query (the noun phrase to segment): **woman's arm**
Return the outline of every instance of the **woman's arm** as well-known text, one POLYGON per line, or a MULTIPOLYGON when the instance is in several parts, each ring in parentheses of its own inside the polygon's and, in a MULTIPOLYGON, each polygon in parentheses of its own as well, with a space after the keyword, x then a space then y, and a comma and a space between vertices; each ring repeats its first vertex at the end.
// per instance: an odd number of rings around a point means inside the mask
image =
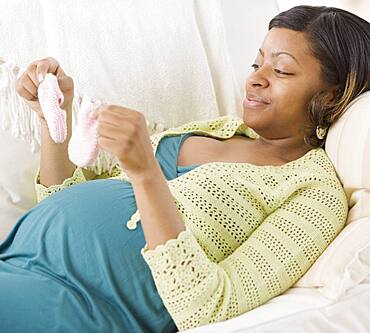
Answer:
POLYGON ((157 160, 151 172, 139 177, 131 176, 131 181, 135 195, 138 209, 140 214, 142 226, 148 249, 152 249, 161 244, 165 244, 167 240, 177 238, 180 232, 186 229, 181 219, 173 198, 168 186, 167 181, 157 160))
MULTIPOLYGON (((348 210, 345 194, 337 185, 328 182, 329 186, 314 186, 299 190, 265 219, 262 223, 231 255, 219 262, 211 261, 189 228, 180 232, 179 236, 152 250, 143 248, 141 252, 151 271, 160 296, 180 331, 233 318, 259 306, 293 286, 305 273, 324 251, 344 226, 348 210)), ((221 246, 209 238, 209 242, 215 247, 221 246)))

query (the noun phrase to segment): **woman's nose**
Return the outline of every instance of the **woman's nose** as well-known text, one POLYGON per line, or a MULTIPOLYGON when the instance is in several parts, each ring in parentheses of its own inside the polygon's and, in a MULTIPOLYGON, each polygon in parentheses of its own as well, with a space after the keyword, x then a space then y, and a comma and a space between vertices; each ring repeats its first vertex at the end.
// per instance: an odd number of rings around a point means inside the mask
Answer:
POLYGON ((264 71, 260 68, 250 74, 247 80, 247 86, 255 88, 262 87, 260 88, 265 88, 269 86, 269 82, 262 72, 264 71))

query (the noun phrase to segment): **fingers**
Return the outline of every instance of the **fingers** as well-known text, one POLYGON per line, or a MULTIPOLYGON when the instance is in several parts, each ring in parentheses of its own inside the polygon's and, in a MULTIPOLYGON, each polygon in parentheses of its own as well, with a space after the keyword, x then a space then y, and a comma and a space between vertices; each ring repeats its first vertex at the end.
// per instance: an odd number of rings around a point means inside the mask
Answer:
POLYGON ((111 116, 116 119, 123 119, 129 117, 129 118, 134 117, 140 116, 142 114, 141 113, 131 109, 117 105, 109 104, 104 103, 104 104, 96 108, 97 113, 100 114, 105 117, 111 116))
POLYGON ((34 83, 30 76, 29 76, 27 72, 26 72, 22 74, 22 76, 18 79, 17 84, 17 93, 22 97, 28 100, 32 101, 37 99, 37 88, 34 83))
POLYGON ((98 129, 97 127, 97 132, 100 138, 101 137, 108 138, 112 140, 116 140, 117 136, 121 135, 122 129, 119 128, 115 126, 113 126, 109 124, 99 124, 98 129))
POLYGON ((41 83, 47 73, 51 73, 57 76, 61 76, 65 75, 65 74, 59 65, 59 64, 54 58, 50 57, 48 57, 37 62, 36 69, 36 77, 38 82, 41 83))
POLYGON ((21 91, 18 91, 18 94, 23 98, 29 101, 34 101, 38 99, 32 94, 30 92, 23 88, 21 91))
POLYGON ((28 92, 33 97, 32 100, 36 100, 38 98, 38 94, 37 89, 38 89, 33 80, 28 73, 26 73, 27 75, 23 83, 23 87, 27 93, 28 92))
POLYGON ((72 78, 68 76, 65 75, 58 78, 58 84, 62 92, 68 92, 73 91, 74 87, 74 83, 72 78))
POLYGON ((43 59, 32 62, 27 68, 17 81, 17 91, 20 96, 30 101, 37 100, 38 93, 37 92, 39 86, 42 81, 47 73, 51 73, 57 76, 61 87, 62 91, 69 91, 73 90, 73 80, 69 77, 67 77, 62 69, 59 65, 58 61, 51 57, 48 57, 43 59))
POLYGON ((28 74, 29 77, 32 81, 35 87, 38 88, 39 84, 39 83, 36 77, 36 72, 37 63, 35 62, 33 63, 32 63, 28 66, 26 72, 24 73, 28 74))
POLYGON ((117 112, 115 113, 105 109, 98 109, 94 111, 92 118, 93 119, 98 119, 100 123, 101 122, 109 124, 114 125, 120 124, 122 121, 122 115, 118 114, 117 112))

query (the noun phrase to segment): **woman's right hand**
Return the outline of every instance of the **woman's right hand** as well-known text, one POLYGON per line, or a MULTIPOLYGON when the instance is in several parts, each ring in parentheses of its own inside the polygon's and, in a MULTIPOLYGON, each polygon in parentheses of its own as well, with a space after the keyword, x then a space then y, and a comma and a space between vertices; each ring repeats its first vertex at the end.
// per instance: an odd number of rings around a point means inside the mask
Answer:
POLYGON ((57 61, 53 57, 49 57, 32 62, 18 79, 17 82, 17 92, 25 101, 29 105, 31 109, 35 111, 42 120, 45 120, 38 98, 38 87, 47 73, 52 73, 57 77, 59 86, 64 96, 64 101, 60 108, 67 112, 71 112, 74 92, 74 84, 73 79, 65 74, 57 61))

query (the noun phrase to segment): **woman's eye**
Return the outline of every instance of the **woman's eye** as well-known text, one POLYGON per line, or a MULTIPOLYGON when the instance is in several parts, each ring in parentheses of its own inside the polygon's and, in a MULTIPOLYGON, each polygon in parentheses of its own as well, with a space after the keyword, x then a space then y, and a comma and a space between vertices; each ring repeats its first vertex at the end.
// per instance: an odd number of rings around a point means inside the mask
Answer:
MULTIPOLYGON (((274 69, 274 70, 277 74, 284 75, 293 75, 293 73, 290 73, 282 71, 278 69, 274 69)), ((255 71, 261 67, 260 65, 254 63, 254 64, 251 65, 252 69, 253 67, 255 71)))
POLYGON ((275 72, 279 74, 286 75, 294 75, 291 73, 284 72, 278 69, 274 69, 275 72))

